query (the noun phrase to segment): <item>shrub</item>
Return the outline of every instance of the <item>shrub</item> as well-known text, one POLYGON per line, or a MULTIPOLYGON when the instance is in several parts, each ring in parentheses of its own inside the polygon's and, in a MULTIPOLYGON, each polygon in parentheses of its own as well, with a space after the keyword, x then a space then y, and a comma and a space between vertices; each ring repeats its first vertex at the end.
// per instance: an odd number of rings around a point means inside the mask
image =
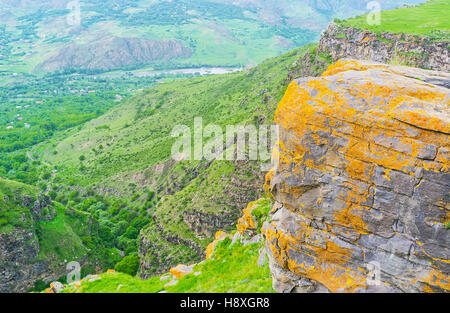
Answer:
POLYGON ((43 280, 39 280, 35 282, 33 287, 26 292, 40 292, 50 287, 50 285, 49 283, 45 283, 43 280))
POLYGON ((115 269, 116 271, 120 272, 125 273, 132 276, 136 276, 137 272, 139 268, 139 258, 135 255, 131 255, 124 257, 121 261, 116 264, 115 269))

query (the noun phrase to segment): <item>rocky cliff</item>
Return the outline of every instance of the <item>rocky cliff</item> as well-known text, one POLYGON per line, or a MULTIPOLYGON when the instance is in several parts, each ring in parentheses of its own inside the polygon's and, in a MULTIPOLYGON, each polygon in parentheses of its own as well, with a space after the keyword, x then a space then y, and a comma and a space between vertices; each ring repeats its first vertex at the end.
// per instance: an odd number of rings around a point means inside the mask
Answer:
POLYGON ((9 292, 24 292, 33 286, 34 282, 40 279, 45 280, 49 280, 55 276, 54 272, 49 268, 50 262, 46 260, 39 260, 39 240, 34 228, 34 223, 40 220, 52 220, 55 214, 54 210, 51 206, 51 202, 49 198, 45 196, 40 196, 34 200, 32 196, 21 194, 15 194, 13 198, 7 197, 3 199, 2 206, 9 205, 4 202, 14 202, 17 207, 14 212, 19 212, 19 208, 25 208, 17 225, 9 229, 0 231, 0 293, 9 292))
POLYGON ((273 152, 279 155, 279 162, 266 176, 266 186, 275 200, 271 213, 271 221, 264 224, 263 229, 275 289, 279 292, 419 292, 427 291, 450 292, 449 207, 450 92, 448 86, 450 75, 446 73, 353 60, 340 60, 318 78, 301 78, 292 82, 277 109, 275 119, 281 128, 278 148, 273 152))
POLYGON ((449 42, 432 38, 408 34, 382 32, 379 34, 366 30, 350 27, 344 27, 335 23, 330 23, 326 31, 321 35, 319 52, 325 52, 329 54, 336 60, 343 58, 352 58, 368 60, 385 63, 390 63, 392 62, 417 67, 436 70, 450 71, 449 52, 449 42))

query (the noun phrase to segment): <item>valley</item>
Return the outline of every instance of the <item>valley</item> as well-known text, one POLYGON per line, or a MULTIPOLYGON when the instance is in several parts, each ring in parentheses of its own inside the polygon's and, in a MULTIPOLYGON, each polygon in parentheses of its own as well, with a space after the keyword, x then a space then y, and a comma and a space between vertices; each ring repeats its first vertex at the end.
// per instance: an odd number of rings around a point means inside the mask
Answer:
MULTIPOLYGON (((389 292, 448 292, 448 142, 448 46, 450 26, 442 13, 450 5, 448 0, 431 0, 421 5, 381 12, 386 22, 375 28, 365 23, 366 2, 348 0, 326 1, 118 1, 107 7, 100 1, 80 1, 81 25, 66 25, 66 0, 30 1, 0 0, 0 202, 0 292, 136 293, 271 292, 359 292, 376 290, 363 281, 366 263, 373 261, 386 265, 382 278, 389 292), (192 129, 195 118, 201 116, 204 125, 215 125, 224 131, 228 125, 281 125, 280 148, 272 153, 281 155, 281 166, 262 171, 261 161, 209 159, 175 161, 172 157, 173 129, 180 124, 192 129), (82 281, 67 282, 67 263, 78 261, 82 281)), ((380 1, 384 11, 401 6, 395 1, 380 1)), ((225 151, 236 149, 237 141, 225 144, 225 151)), ((404 1, 415 5, 424 1, 404 1)), ((250 153, 246 142, 245 155, 250 153)))

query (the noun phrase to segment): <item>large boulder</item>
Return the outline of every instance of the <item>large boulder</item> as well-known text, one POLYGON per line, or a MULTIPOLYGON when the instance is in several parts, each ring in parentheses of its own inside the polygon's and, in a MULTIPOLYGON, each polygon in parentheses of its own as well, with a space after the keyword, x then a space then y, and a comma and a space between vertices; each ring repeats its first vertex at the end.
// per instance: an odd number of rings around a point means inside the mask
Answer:
POLYGON ((277 109, 275 119, 280 128, 280 138, 277 150, 279 162, 267 175, 266 187, 270 190, 276 202, 271 215, 271 221, 263 226, 275 289, 280 292, 420 292, 425 291, 450 292, 449 231, 450 176, 449 172, 450 92, 447 88, 450 77, 448 73, 431 71, 352 60, 340 60, 318 78, 302 78, 292 82, 277 109))

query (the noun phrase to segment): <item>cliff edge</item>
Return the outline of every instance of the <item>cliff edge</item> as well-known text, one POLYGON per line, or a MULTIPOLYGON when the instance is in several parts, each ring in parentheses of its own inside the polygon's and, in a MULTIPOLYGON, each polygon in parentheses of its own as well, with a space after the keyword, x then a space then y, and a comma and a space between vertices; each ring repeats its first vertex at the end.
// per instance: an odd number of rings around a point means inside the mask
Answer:
POLYGON ((352 60, 340 60, 317 78, 301 78, 292 82, 277 109, 275 119, 280 128, 280 141, 275 153, 279 155, 279 163, 266 176, 266 186, 275 200, 271 213, 271 220, 262 226, 275 289, 279 292, 450 292, 449 265, 449 210, 450 92, 447 87, 450 77, 448 73, 352 60))

